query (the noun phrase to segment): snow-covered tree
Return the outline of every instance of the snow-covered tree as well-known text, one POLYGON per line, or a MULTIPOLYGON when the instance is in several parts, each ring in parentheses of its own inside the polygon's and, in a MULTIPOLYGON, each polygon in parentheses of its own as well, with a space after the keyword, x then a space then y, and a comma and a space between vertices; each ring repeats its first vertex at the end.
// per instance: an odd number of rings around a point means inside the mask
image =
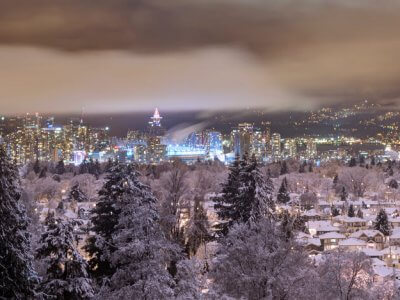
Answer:
POLYGON ((21 196, 19 184, 19 177, 16 169, 2 147, 0 147, 0 299, 29 299, 34 297, 34 288, 37 278, 32 266, 32 258, 30 254, 30 236, 27 230, 30 223, 20 199, 21 196))
POLYGON ((340 212, 336 206, 332 206, 331 209, 331 213, 332 217, 334 217, 340 215, 340 212))
POLYGON ((198 300, 203 299, 201 291, 206 285, 206 278, 205 274, 204 265, 201 261, 195 258, 190 259, 184 259, 180 261, 177 265, 177 273, 175 277, 176 287, 175 285, 174 291, 175 299, 193 299, 198 300))
POLYGON ((390 188, 394 189, 398 189, 398 184, 397 180, 393 179, 391 179, 388 185, 389 185, 390 188))
POLYGON ((240 214, 236 206, 239 201, 239 188, 240 184, 239 179, 239 175, 243 164, 238 156, 229 168, 229 173, 226 182, 222 184, 222 190, 221 194, 213 198, 215 205, 214 207, 219 218, 220 222, 216 226, 216 232, 221 235, 226 235, 229 229, 234 223, 236 220, 240 219, 240 214))
POLYGON ((115 250, 112 240, 112 235, 118 222, 119 208, 115 205, 124 197, 132 193, 132 167, 120 164, 117 164, 111 167, 110 171, 102 188, 99 192, 99 200, 96 205, 92 210, 92 214, 91 221, 92 225, 91 230, 96 234, 89 237, 84 248, 88 253, 90 257, 89 266, 92 273, 96 278, 100 280, 113 274, 115 270, 111 263, 110 258, 111 253, 115 250))
POLYGON ((173 297, 175 281, 167 268, 171 261, 176 261, 179 254, 179 248, 170 242, 165 236, 159 224, 159 216, 156 206, 156 199, 152 194, 149 187, 139 182, 137 173, 131 168, 129 179, 126 183, 129 187, 129 193, 125 193, 116 203, 116 208, 119 212, 115 230, 112 234, 112 242, 115 248, 110 256, 112 264, 116 269, 109 282, 100 292, 99 297, 107 299, 167 299, 173 297))
POLYGON ((84 202, 88 200, 87 197, 82 191, 78 182, 76 182, 71 188, 68 195, 68 200, 71 201, 84 202))
POLYGON ((352 157, 349 162, 349 167, 355 167, 357 164, 356 159, 353 157, 352 157))
POLYGON ((186 237, 187 235, 186 248, 187 252, 189 256, 194 256, 201 245, 207 242, 211 239, 210 226, 207 215, 205 210, 203 200, 199 197, 195 197, 195 201, 192 215, 189 222, 186 237))
POLYGON ((161 222, 163 229, 167 235, 172 241, 177 242, 183 245, 184 243, 183 230, 181 226, 182 222, 182 211, 190 209, 189 199, 187 194, 189 187, 186 181, 186 177, 187 173, 186 166, 179 162, 174 162, 171 170, 163 174, 160 179, 160 184, 162 196, 162 201, 160 214, 161 218, 161 222))
POLYGON ((92 282, 88 275, 87 268, 87 263, 79 253, 75 245, 76 239, 74 235, 74 226, 79 225, 72 222, 54 218, 50 213, 46 219, 46 230, 43 234, 39 242, 39 246, 36 252, 36 258, 44 261, 47 268, 46 274, 39 286, 39 291, 45 299, 51 298, 63 300, 72 299, 88 299, 94 296, 93 292, 92 282))
POLYGON ((347 213, 348 217, 355 217, 355 213, 353 204, 350 204, 349 209, 348 207, 348 211, 347 213))
MULTIPOLYGON (((226 237, 222 238, 217 257, 213 260, 211 275, 215 288, 220 294, 224 294, 237 299, 241 298, 246 299, 310 299, 301 296, 306 292, 302 289, 310 280, 309 276, 314 273, 309 266, 309 261, 307 256, 293 240, 284 238, 284 234, 279 229, 271 220, 262 219, 257 222, 236 224, 231 229, 226 237)), ((307 297, 312 297, 311 293, 307 293, 307 297)))
POLYGON ((61 160, 57 163, 56 168, 56 174, 61 175, 65 173, 66 172, 64 162, 65 161, 61 160))
POLYGON ((289 202, 290 201, 290 197, 287 189, 288 185, 286 177, 283 178, 283 179, 277 195, 277 201, 280 203, 285 204, 289 202))
POLYGON ((280 175, 284 175, 288 173, 288 169, 286 161, 283 161, 281 165, 280 175))
POLYGON ((390 230, 388 218, 386 211, 383 209, 381 209, 378 213, 375 221, 374 228, 379 231, 386 236, 387 236, 390 234, 390 230))
POLYGON ((340 250, 339 251, 325 252, 323 255, 321 264, 318 266, 317 271, 319 275, 319 279, 314 282, 320 292, 320 296, 319 299, 338 299, 342 300, 355 299, 371 299, 370 294, 373 277, 370 259, 363 253, 357 252, 347 252, 340 250))
POLYGON ((343 186, 341 191, 340 193, 340 197, 341 201, 346 201, 348 196, 348 194, 345 187, 343 186))
POLYGON ((357 216, 359 218, 363 218, 363 213, 360 207, 357 211, 356 217, 357 216))

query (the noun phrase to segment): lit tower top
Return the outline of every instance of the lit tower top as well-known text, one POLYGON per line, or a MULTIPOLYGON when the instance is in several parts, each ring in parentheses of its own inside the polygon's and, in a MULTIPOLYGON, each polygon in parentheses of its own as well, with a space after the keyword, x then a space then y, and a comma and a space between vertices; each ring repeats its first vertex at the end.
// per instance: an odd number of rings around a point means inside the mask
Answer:
POLYGON ((155 108, 154 114, 151 118, 151 120, 153 121, 149 122, 152 127, 157 126, 157 127, 161 127, 161 120, 162 118, 159 113, 158 108, 155 108))

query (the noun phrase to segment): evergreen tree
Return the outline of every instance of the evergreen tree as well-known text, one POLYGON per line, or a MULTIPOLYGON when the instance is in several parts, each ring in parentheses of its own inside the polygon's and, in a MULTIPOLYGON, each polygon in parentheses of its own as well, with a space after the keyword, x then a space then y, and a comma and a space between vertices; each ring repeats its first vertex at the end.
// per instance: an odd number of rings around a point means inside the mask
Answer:
POLYGON ((43 167, 39 175, 39 178, 46 178, 47 176, 47 167, 43 167))
POLYGON ((157 201, 152 194, 149 187, 139 182, 137 173, 132 170, 128 182, 129 192, 124 194, 116 203, 116 208, 119 212, 115 230, 112 234, 112 242, 115 246, 115 250, 110 256, 112 263, 116 268, 116 272, 111 278, 109 283, 100 294, 100 298, 109 299, 169 299, 173 297, 174 280, 166 266, 170 265, 170 261, 176 261, 178 256, 179 248, 169 242, 162 232, 159 222, 159 215, 155 205, 157 201))
POLYGON ((348 217, 355 217, 355 213, 353 204, 350 204, 348 211, 348 217))
POLYGON ((371 164, 373 166, 375 166, 376 162, 375 163, 375 158, 374 155, 371 159, 370 165, 371 164))
POLYGON ((360 155, 359 158, 359 164, 361 167, 365 165, 365 157, 362 155, 360 155))
POLYGON ((56 168, 56 173, 59 175, 61 175, 65 173, 66 172, 65 167, 64 161, 62 160, 61 160, 57 163, 56 168))
POLYGON ((80 202, 84 202, 88 201, 87 197, 81 190, 78 182, 76 182, 71 188, 69 193, 68 196, 68 200, 71 201, 76 200, 74 201, 80 202))
POLYGON ((340 197, 341 201, 347 201, 348 195, 347 191, 346 191, 345 187, 342 187, 341 194, 340 192, 340 197))
POLYGON ((355 167, 357 164, 356 159, 353 157, 352 157, 349 162, 349 167, 355 167))
POLYGON ((288 173, 288 169, 286 161, 283 161, 281 165, 280 175, 284 175, 288 173))
POLYGON ((331 213, 332 217, 336 217, 336 216, 340 215, 340 212, 336 206, 332 206, 331 209, 331 213))
POLYGON ((290 201, 290 197, 288 192, 287 189, 287 185, 288 185, 286 177, 283 178, 285 179, 283 179, 280 187, 278 192, 277 199, 278 202, 284 204, 288 203, 290 201))
POLYGON ((311 172, 309 173, 313 172, 313 165, 310 161, 309 165, 308 172, 311 172))
POLYGON ((360 207, 357 211, 357 217, 362 219, 363 217, 363 213, 360 207))
POLYGON ((79 167, 79 174, 84 174, 89 173, 89 165, 86 159, 86 157, 82 162, 79 167))
POLYGON ((337 184, 339 180, 338 174, 336 174, 333 179, 333 186, 335 187, 337 184))
POLYGON ((189 256, 194 256, 201 245, 211 240, 211 236, 209 232, 210 225, 206 213, 204 209, 204 203, 200 197, 196 197, 194 203, 193 213, 193 217, 190 219, 188 228, 187 233, 187 237, 186 250, 189 256))
POLYGON ((79 253, 75 245, 74 226, 79 225, 74 222, 64 221, 60 219, 55 219, 53 214, 49 214, 46 220, 46 231, 42 234, 36 254, 36 258, 43 259, 47 266, 46 276, 39 286, 39 291, 43 294, 44 298, 53 298, 62 300, 73 299, 88 299, 93 297, 93 292, 92 283, 88 276, 87 269, 87 263, 79 253))
POLYGON ((274 187, 270 178, 265 178, 259 169, 256 158, 254 154, 248 164, 240 171, 239 178, 241 185, 239 189, 241 201, 239 203, 242 219, 242 221, 246 222, 250 220, 254 222, 262 217, 272 218, 275 211, 275 204, 272 197, 274 187))
POLYGON ((393 176, 394 174, 394 172, 392 166, 389 166, 387 172, 388 176, 393 176))
POLYGON ((388 236, 390 233, 388 217, 385 210, 383 209, 381 209, 378 214, 375 223, 374 228, 379 231, 386 236, 388 236))
POLYGON ((34 286, 37 280, 36 274, 33 270, 32 263, 32 258, 30 255, 30 236, 27 230, 30 223, 20 199, 19 178, 17 170, 10 162, 11 161, 7 156, 3 147, 0 147, 0 299, 29 299, 34 297, 34 286))
POLYGON ((120 164, 115 164, 107 175, 106 180, 102 188, 99 192, 99 200, 91 212, 91 220, 92 226, 91 231, 96 234, 89 237, 84 248, 90 256, 89 264, 90 270, 96 279, 100 280, 113 274, 115 270, 110 261, 109 255, 116 250, 112 242, 112 235, 118 222, 118 216, 120 212, 116 204, 123 196, 132 194, 132 166, 128 166, 120 164))
POLYGON ((218 216, 220 221, 215 227, 218 234, 226 235, 228 231, 229 227, 231 227, 236 220, 240 219, 240 213, 235 206, 240 199, 238 199, 239 193, 239 175, 242 164, 238 155, 236 158, 232 165, 229 168, 229 172, 228 177, 226 182, 222 184, 222 192, 220 196, 214 197, 213 201, 215 202, 214 207, 218 216))
POLYGON ((33 170, 37 176, 39 174, 41 169, 40 168, 40 163, 38 159, 37 158, 34 164, 33 169, 33 170))
POLYGON ((239 162, 237 159, 230 171, 227 183, 223 185, 222 195, 213 200, 216 202, 215 208, 218 216, 223 222, 216 226, 220 234, 226 234, 228 229, 236 222, 246 222, 250 220, 255 220, 261 217, 272 217, 275 209, 274 202, 272 198, 273 188, 273 184, 270 178, 264 178, 259 169, 255 156, 249 162, 246 156, 239 162))
POLYGON ((306 170, 305 169, 307 165, 306 161, 303 161, 302 165, 301 163, 299 169, 299 173, 305 173, 306 170))
POLYGON ((389 183, 389 187, 393 189, 398 189, 398 184, 397 180, 393 179, 391 179, 389 183))

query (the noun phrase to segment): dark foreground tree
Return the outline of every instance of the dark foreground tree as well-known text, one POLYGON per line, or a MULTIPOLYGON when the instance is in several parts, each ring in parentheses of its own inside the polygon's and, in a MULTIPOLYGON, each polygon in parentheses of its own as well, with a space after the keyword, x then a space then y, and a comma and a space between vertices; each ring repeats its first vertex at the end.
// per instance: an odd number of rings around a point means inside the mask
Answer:
POLYGON ((131 173, 132 167, 120 164, 117 164, 112 166, 104 184, 102 188, 99 192, 99 200, 93 210, 91 220, 92 226, 91 230, 96 234, 89 237, 84 248, 90 257, 89 264, 90 270, 94 277, 100 281, 104 278, 111 276, 116 271, 110 261, 109 255, 115 251, 115 248, 112 241, 112 234, 116 231, 115 227, 118 222, 119 208, 115 205, 123 197, 132 193, 132 186, 131 173))
POLYGON ((84 258, 80 255, 75 245, 76 239, 74 235, 74 229, 75 223, 54 218, 54 215, 49 214, 46 220, 46 231, 41 237, 38 248, 36 252, 36 258, 41 259, 45 262, 47 269, 45 277, 39 287, 39 291, 45 299, 57 299, 61 300, 78 299, 88 299, 93 297, 93 291, 92 284, 87 272, 87 263, 84 258))
POLYGON ((285 179, 283 179, 280 187, 278 193, 277 197, 277 201, 282 204, 286 204, 290 201, 290 197, 287 188, 288 185, 286 177, 283 178, 285 179))
POLYGON ((103 288, 99 296, 104 299, 168 299, 173 297, 175 283, 172 276, 167 267, 171 261, 177 261, 180 249, 165 237, 159 223, 159 216, 156 206, 156 200, 152 194, 149 187, 139 182, 138 175, 131 173, 129 185, 133 193, 125 193, 116 204, 116 208, 119 212, 117 223, 112 234, 112 242, 115 248, 110 257, 112 265, 117 269, 111 277, 108 285, 103 288))
POLYGON ((32 258, 30 255, 30 236, 27 230, 29 224, 25 209, 20 201, 19 178, 16 168, 12 165, 3 148, 0 146, 0 299, 26 299, 33 298, 34 294, 34 285, 37 280, 36 274, 33 269, 32 264, 32 258))

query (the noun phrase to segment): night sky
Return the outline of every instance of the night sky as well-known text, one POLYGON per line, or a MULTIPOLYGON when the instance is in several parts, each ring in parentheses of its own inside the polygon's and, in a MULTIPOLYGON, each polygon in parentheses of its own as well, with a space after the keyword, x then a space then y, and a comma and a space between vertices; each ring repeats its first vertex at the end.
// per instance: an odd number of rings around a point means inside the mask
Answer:
POLYGON ((162 111, 235 110, 258 108, 270 110, 305 110, 327 104, 357 102, 363 99, 394 105, 398 104, 400 92, 400 34, 400 1, 350 0, 279 0, 274 1, 256 0, 61 0, 2 0, 0 4, 0 114, 11 114, 28 112, 67 113, 79 113, 83 108, 86 114, 99 113, 105 114, 147 112, 158 106, 162 111))

